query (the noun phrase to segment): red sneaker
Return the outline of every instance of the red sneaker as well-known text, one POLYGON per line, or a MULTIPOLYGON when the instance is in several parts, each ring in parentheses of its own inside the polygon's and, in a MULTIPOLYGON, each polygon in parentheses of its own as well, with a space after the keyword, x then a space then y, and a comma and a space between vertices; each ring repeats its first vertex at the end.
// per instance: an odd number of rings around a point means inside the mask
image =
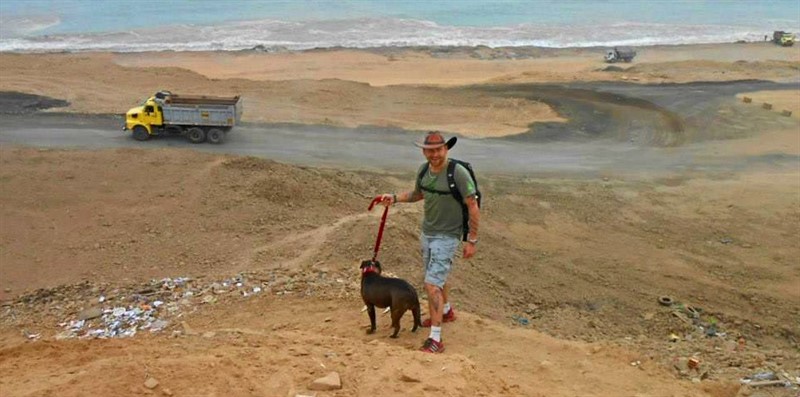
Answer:
MULTIPOLYGON (((443 315, 443 323, 452 322, 456 320, 456 317, 454 309, 453 310, 452 306, 450 311, 443 315)), ((423 321, 421 326, 425 328, 427 328, 431 327, 431 320, 432 319, 428 318, 423 321)))
POLYGON ((445 349, 443 342, 437 342, 431 338, 427 338, 420 350, 420 351, 430 353, 443 353, 445 349))

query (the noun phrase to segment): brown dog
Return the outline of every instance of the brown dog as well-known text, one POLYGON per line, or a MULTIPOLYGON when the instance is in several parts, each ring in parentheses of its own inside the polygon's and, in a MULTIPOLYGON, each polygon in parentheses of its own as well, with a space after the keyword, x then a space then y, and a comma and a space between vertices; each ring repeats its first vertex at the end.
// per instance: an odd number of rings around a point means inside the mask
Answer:
POLYGON ((366 332, 371 335, 376 329, 376 320, 375 307, 382 308, 391 307, 392 326, 394 330, 391 338, 397 338, 400 328, 400 320, 406 311, 410 309, 414 318, 413 333, 421 324, 420 305, 417 292, 414 287, 404 280, 400 279, 381 276, 381 264, 377 261, 368 260, 362 262, 360 267, 362 275, 361 286, 361 294, 369 315, 372 327, 366 332))

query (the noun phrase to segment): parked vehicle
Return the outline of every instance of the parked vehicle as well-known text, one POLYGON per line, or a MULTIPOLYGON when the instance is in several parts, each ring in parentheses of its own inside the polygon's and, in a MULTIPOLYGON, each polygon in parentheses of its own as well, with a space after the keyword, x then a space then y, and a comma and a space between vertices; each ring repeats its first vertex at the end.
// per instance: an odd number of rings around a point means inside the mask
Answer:
POLYGON ((795 43, 796 39, 795 35, 789 32, 779 31, 774 31, 773 36, 773 43, 778 44, 776 45, 787 46, 785 47, 791 46, 795 43))
POLYGON ((622 61, 627 63, 632 61, 636 55, 636 51, 629 47, 614 47, 614 48, 606 50, 605 62, 609 63, 613 63, 622 61))
POLYGON ((193 143, 201 143, 206 141, 217 144, 222 142, 227 132, 240 122, 242 111, 242 101, 239 96, 231 97, 195 96, 173 94, 168 91, 159 91, 153 96, 149 98, 140 106, 130 109, 126 114, 126 123, 122 130, 130 130, 134 139, 141 141, 147 141, 152 136, 168 134, 183 134, 193 143))

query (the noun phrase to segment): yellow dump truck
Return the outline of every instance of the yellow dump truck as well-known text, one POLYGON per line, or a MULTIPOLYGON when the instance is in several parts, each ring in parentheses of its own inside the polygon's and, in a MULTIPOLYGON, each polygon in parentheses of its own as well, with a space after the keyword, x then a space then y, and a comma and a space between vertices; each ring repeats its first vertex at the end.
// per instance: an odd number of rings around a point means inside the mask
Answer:
POLYGON ((795 43, 796 39, 795 35, 789 32, 779 31, 774 31, 773 36, 773 43, 782 46, 791 46, 795 43))
POLYGON ((145 141, 154 136, 169 134, 176 134, 185 135, 191 143, 196 143, 208 142, 217 144, 223 142, 225 135, 240 121, 242 112, 242 101, 239 96, 231 97, 198 96, 180 95, 174 94, 168 91, 159 91, 140 106, 130 109, 126 114, 126 121, 123 130, 131 131, 133 138, 140 141, 145 141))

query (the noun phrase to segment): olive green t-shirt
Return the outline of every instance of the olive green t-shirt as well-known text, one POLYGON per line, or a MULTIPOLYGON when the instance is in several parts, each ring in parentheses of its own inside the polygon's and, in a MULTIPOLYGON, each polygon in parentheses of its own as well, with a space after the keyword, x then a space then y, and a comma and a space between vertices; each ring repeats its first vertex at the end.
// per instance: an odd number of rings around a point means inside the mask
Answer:
MULTIPOLYGON (((422 193, 424 198, 424 215, 422 225, 422 232, 427 235, 444 234, 461 238, 463 231, 462 207, 450 193, 447 181, 447 165, 439 173, 433 174, 429 167, 422 177, 417 179, 415 187, 415 193, 422 193), (422 190, 421 186, 441 192, 448 192, 448 194, 441 194, 422 190)), ((463 198, 476 195, 476 187, 474 182, 466 168, 460 164, 456 164, 454 175, 456 185, 463 198)), ((417 171, 417 176, 421 173, 426 164, 422 164, 417 171)))

